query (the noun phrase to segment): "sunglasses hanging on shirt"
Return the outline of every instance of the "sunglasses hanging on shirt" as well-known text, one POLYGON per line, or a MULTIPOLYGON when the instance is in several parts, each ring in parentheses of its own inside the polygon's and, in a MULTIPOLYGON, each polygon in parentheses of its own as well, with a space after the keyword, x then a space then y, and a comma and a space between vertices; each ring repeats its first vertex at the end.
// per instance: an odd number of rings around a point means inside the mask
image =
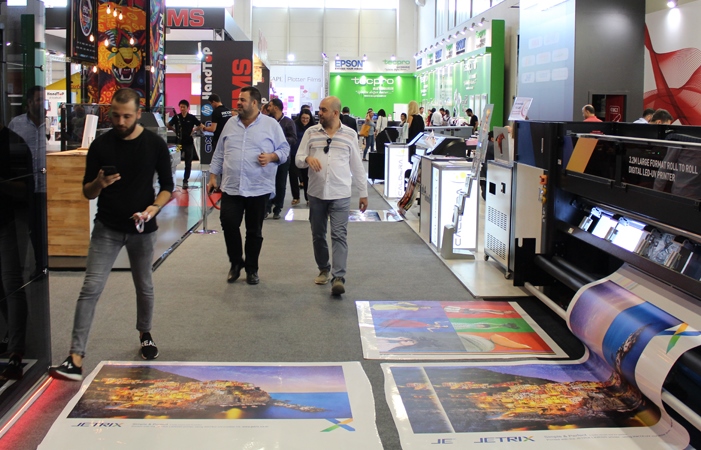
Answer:
POLYGON ((332 141, 332 138, 327 138, 327 144, 323 149, 323 150, 325 154, 329 154, 328 153, 330 149, 330 145, 332 141))

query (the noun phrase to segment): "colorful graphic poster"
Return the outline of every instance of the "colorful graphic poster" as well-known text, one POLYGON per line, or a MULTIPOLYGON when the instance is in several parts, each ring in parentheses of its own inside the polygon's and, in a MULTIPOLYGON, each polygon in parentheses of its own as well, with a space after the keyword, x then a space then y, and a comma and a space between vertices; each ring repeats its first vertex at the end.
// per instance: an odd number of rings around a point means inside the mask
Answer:
POLYGON ((539 357, 551 358, 568 356, 515 302, 472 301, 456 302, 420 301, 356 301, 364 358, 369 359, 410 360, 443 360, 539 357))
POLYGON ((97 26, 95 18, 96 3, 95 0, 73 0, 70 2, 72 19, 71 24, 72 29, 71 52, 71 58, 75 60, 90 64, 97 63, 97 26))
POLYGON ((356 210, 351 210, 349 216, 349 222, 380 222, 381 220, 379 213, 377 211, 369 210, 364 211, 356 210))
POLYGON ((149 104, 152 111, 157 112, 161 111, 164 105, 164 94, 165 66, 164 61, 165 51, 164 47, 165 43, 165 29, 164 25, 165 17, 165 0, 150 0, 150 7, 149 25, 150 33, 150 63, 151 67, 150 72, 150 95, 149 104))
POLYGON ((568 311, 570 328, 588 347, 588 358, 582 361, 557 362, 553 361, 444 364, 383 364, 386 394, 398 428, 403 449, 428 449, 433 444, 450 443, 465 448, 474 444, 492 444, 490 448, 505 448, 515 443, 536 446, 540 449, 579 449, 602 448, 631 449, 683 449, 689 446, 689 432, 668 415, 662 403, 662 385, 679 356, 701 344, 700 333, 669 312, 676 309, 679 317, 693 317, 693 323, 699 322, 698 308, 683 294, 656 286, 654 281, 625 266, 611 276, 583 287, 574 297, 568 311), (659 301, 661 305, 677 305, 666 311, 654 305, 659 301))
POLYGON ((192 448, 223 449, 266 448, 303 450, 314 449, 383 449, 375 426, 374 403, 370 385, 359 362, 318 364, 304 363, 275 364, 271 363, 240 364, 168 363, 102 362, 87 378, 78 394, 70 401, 50 430, 39 449, 105 449, 142 448, 155 449, 192 448))

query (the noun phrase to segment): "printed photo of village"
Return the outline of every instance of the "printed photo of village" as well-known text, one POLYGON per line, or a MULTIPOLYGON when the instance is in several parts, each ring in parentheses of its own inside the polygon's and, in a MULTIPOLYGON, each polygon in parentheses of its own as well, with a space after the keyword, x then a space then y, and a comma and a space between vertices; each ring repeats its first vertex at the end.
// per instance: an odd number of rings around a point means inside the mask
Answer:
POLYGON ((306 419, 353 418, 342 366, 247 366, 173 365, 104 365, 97 374, 68 417, 73 418, 175 419, 306 419))

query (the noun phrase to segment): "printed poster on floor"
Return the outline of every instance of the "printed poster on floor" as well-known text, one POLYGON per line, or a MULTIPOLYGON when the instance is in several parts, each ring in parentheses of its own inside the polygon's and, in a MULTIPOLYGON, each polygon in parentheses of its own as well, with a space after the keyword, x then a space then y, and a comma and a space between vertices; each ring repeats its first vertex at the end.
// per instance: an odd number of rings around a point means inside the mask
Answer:
POLYGON ((408 360, 450 360, 535 357, 550 358, 568 356, 516 302, 472 301, 459 302, 417 301, 356 301, 364 358, 369 359, 408 360))
POLYGON ((106 449, 137 449, 162 450, 205 448, 209 450, 234 449, 326 450, 331 449, 383 449, 375 424, 375 408, 370 384, 359 362, 325 363, 244 363, 102 362, 85 380, 78 394, 69 402, 51 428, 38 450, 65 449, 81 450, 106 449))
MULTIPOLYGON (((432 449, 434 444, 452 444, 461 449, 478 444, 489 444, 490 448, 510 448, 515 444, 530 445, 539 449, 588 449, 592 448, 641 449, 686 449, 690 443, 687 429, 670 417, 662 404, 662 386, 670 370, 680 356, 701 344, 700 333, 686 323, 651 303, 658 300, 691 306, 690 299, 683 294, 666 290, 662 299, 654 281, 641 275, 625 276, 626 267, 613 275, 585 286, 576 294, 569 307, 568 325, 588 348, 587 357, 580 361, 557 362, 553 361, 530 361, 408 364, 382 364, 385 375, 385 393, 398 428, 403 450, 432 449), (642 292, 651 296, 639 297, 642 292)), ((699 318, 693 310, 687 310, 685 317, 699 318)))

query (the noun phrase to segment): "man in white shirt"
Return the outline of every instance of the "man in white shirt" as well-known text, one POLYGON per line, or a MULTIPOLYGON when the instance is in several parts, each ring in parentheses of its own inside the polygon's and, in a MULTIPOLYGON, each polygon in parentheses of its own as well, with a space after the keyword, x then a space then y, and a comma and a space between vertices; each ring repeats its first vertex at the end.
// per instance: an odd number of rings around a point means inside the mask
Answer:
POLYGON ((432 108, 431 125, 432 126, 442 126, 443 122, 442 114, 434 108, 432 108))
POLYGON ((341 104, 337 97, 326 97, 321 102, 319 108, 319 124, 313 126, 307 130, 300 144, 295 160, 297 168, 309 168, 309 189, 310 219, 315 259, 320 272, 314 281, 320 285, 327 284, 332 277, 332 295, 340 295, 345 293, 345 280, 347 256, 347 228, 349 216, 352 185, 359 191, 359 209, 364 212, 368 206, 367 179, 360 155, 357 136, 349 127, 342 125, 339 119, 341 104), (329 251, 326 237, 327 225, 330 221, 332 249, 332 266, 329 262, 329 251))

